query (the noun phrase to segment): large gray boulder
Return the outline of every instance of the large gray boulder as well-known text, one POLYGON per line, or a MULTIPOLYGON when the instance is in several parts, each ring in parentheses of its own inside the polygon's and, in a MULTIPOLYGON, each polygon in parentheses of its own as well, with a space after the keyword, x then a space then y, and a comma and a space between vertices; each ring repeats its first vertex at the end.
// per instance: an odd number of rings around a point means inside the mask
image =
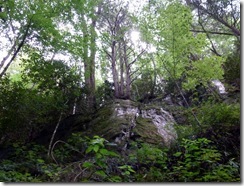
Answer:
POLYGON ((175 129, 174 130, 175 121, 171 114, 166 111, 162 108, 152 105, 148 105, 134 102, 130 100, 116 100, 111 104, 105 106, 99 110, 96 116, 89 125, 89 129, 85 132, 89 135, 98 135, 116 143, 122 147, 122 148, 126 148, 130 140, 140 139, 145 142, 155 144, 161 144, 165 146, 169 146, 176 140, 177 136, 175 129))

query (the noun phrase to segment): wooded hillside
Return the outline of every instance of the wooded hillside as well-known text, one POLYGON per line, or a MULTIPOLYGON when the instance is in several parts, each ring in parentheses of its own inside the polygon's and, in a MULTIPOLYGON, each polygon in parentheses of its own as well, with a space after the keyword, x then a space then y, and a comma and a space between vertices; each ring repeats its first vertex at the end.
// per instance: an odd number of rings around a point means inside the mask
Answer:
POLYGON ((5 182, 240 182, 240 73, 241 61, 240 2, 236 0, 114 0, 49 0, 45 1, 35 0, 2 0, 0 4, 0 181, 5 182))

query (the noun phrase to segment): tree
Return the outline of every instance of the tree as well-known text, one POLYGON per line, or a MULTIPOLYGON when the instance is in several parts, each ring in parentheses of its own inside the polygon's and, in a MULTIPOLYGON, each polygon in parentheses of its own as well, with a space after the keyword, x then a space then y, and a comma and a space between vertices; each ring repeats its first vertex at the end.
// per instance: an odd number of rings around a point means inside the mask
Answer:
MULTIPOLYGON (((206 53, 205 48, 207 46, 205 34, 201 34, 193 35, 190 29, 192 21, 192 15, 190 9, 178 2, 173 2, 157 9, 157 15, 151 15, 144 21, 151 21, 146 23, 148 29, 144 29, 145 38, 149 37, 148 41, 150 41, 157 48, 156 57, 157 64, 161 69, 160 73, 162 77, 174 86, 170 93, 179 93, 187 107, 190 106, 185 96, 185 91, 194 90, 198 84, 208 87, 209 82, 214 79, 221 79, 223 74, 223 70, 221 66, 223 62, 223 58, 216 56, 211 56, 206 53)), ((193 112, 194 117, 200 127, 200 123, 193 112)))
POLYGON ((65 9, 68 12, 64 12, 63 15, 65 19, 58 19, 63 25, 67 24, 73 29, 67 30, 66 28, 64 32, 63 31, 64 39, 67 43, 66 46, 67 46, 66 50, 74 56, 76 60, 81 62, 83 64, 79 64, 79 66, 83 66, 84 71, 80 73, 83 73, 85 84, 87 91, 87 109, 91 111, 95 108, 95 89, 96 87, 95 74, 96 58, 97 48, 96 44, 97 40, 97 33, 96 29, 100 14, 101 10, 101 1, 90 0, 86 0, 81 2, 78 0, 71 0, 69 1, 65 1, 65 9))
POLYGON ((0 37, 1 37, 1 50, 6 52, 0 62, 0 78, 5 74, 8 68, 11 64, 16 58, 24 47, 24 46, 29 45, 35 46, 38 45, 43 45, 49 47, 49 51, 60 43, 59 33, 56 28, 53 19, 59 12, 55 9, 56 5, 56 1, 49 2, 35 1, 27 1, 11 0, 9 1, 3 1, 0 5, 1 9, 0 13, 1 31, 0 37))
POLYGON ((122 1, 114 2, 109 2, 109 1, 104 4, 103 9, 103 14, 101 14, 103 21, 101 26, 102 34, 102 41, 103 43, 102 50, 106 53, 107 59, 110 62, 114 87, 114 93, 116 98, 122 98, 131 99, 131 85, 136 77, 136 73, 139 69, 135 69, 135 64, 145 51, 144 49, 140 49, 137 52, 132 42, 129 34, 133 27, 132 21, 132 17, 128 11, 128 4, 126 4, 122 1), (134 64, 134 69, 132 68, 134 64))

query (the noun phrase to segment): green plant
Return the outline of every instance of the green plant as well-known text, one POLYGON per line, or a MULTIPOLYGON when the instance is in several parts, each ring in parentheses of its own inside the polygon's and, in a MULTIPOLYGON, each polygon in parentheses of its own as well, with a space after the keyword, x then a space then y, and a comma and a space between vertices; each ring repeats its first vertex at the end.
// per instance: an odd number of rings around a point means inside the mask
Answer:
POLYGON ((199 138, 195 140, 182 139, 181 147, 181 151, 175 153, 174 155, 176 164, 173 166, 173 170, 171 174, 173 178, 173 181, 189 182, 206 181, 237 181, 239 175, 235 173, 239 172, 238 171, 238 167, 222 164, 221 163, 221 155, 217 149, 210 145, 211 141, 205 138, 199 138), (223 174, 227 180, 222 179, 223 174))
POLYGON ((108 141, 98 136, 94 136, 90 141, 88 144, 88 147, 85 152, 87 153, 85 154, 92 154, 94 155, 94 159, 92 162, 88 161, 87 161, 83 163, 83 167, 86 168, 93 169, 93 173, 98 176, 102 179, 105 180, 109 178, 110 177, 108 173, 107 172, 108 166, 106 162, 107 158, 116 157, 118 157, 118 154, 112 151, 106 149, 105 145, 108 141))
MULTIPOLYGON (((226 161, 231 158, 235 157, 237 160, 240 159, 240 104, 231 104, 223 103, 205 102, 201 107, 195 108, 196 116, 200 119, 202 126, 202 131, 196 130, 195 136, 207 138, 214 142, 219 150, 227 153, 225 154, 230 154, 226 157, 226 161)), ((192 120, 193 122, 193 117, 192 120)))
POLYGON ((44 146, 37 145, 32 143, 27 145, 23 145, 16 143, 13 146, 14 150, 13 154, 9 157, 9 160, 2 160, 0 163, 0 180, 4 182, 38 182, 49 181, 53 180, 56 175, 57 177, 57 173, 59 169, 59 167, 58 166, 52 163, 48 162, 46 158, 45 159, 45 154, 46 150, 44 146))
POLYGON ((133 144, 134 146, 134 150, 133 152, 129 154, 129 162, 126 164, 131 164, 132 166, 136 168, 136 172, 134 174, 134 178, 130 178, 141 182, 156 181, 158 182, 166 180, 168 167, 168 157, 167 152, 169 151, 165 148, 160 147, 153 145, 145 143, 140 143, 142 144, 133 144))

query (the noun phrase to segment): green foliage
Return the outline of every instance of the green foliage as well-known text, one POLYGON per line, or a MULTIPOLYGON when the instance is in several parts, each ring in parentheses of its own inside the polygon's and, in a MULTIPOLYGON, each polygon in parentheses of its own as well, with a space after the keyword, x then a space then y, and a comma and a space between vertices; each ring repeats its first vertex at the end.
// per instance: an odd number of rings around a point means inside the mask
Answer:
POLYGON ((195 86, 201 84, 205 86, 213 79, 222 79, 223 73, 222 65, 224 61, 224 57, 215 56, 211 56, 206 52, 207 42, 207 38, 205 34, 192 34, 190 28, 193 21, 193 17, 190 8, 177 1, 173 1, 164 6, 157 7, 157 15, 153 17, 150 13, 147 18, 148 22, 147 30, 143 33, 151 38, 148 42, 153 44, 158 49, 155 53, 156 65, 159 70, 158 73, 164 79, 170 81, 167 83, 172 85, 171 91, 176 86, 174 82, 177 82, 180 88, 182 82, 184 90, 190 90, 195 89, 195 86), (148 32, 154 33, 152 37, 148 32))
POLYGON ((90 140, 88 147, 85 152, 87 153, 85 154, 93 154, 95 155, 94 160, 91 164, 91 162, 84 162, 82 166, 85 168, 89 168, 92 169, 93 173, 98 176, 103 180, 106 180, 110 178, 110 176, 108 172, 107 171, 108 167, 107 162, 107 158, 118 157, 119 155, 112 151, 106 149, 105 144, 105 142, 109 142, 105 140, 105 139, 98 136, 94 136, 93 139, 90 140))
POLYGON ((9 160, 3 160, 0 162, 1 166, 0 171, 0 180, 4 182, 43 182, 43 180, 47 180, 47 181, 54 176, 55 172, 57 172, 58 168, 56 165, 48 162, 43 154, 44 153, 46 153, 46 149, 42 146, 38 145, 32 143, 27 145, 22 145, 18 143, 14 143, 16 144, 13 144, 14 149, 14 153, 11 156, 9 160))
POLYGON ((37 53, 31 53, 29 59, 24 60, 23 66, 23 70, 21 73, 21 79, 13 81, 7 76, 0 79, 0 122, 1 134, 5 136, 7 132, 9 136, 9 141, 14 140, 24 141, 33 137, 46 125, 50 123, 58 121, 58 116, 60 112, 69 113, 72 109, 76 98, 81 94, 79 84, 79 76, 76 74, 75 69, 70 68, 60 61, 47 62, 37 53), (22 130, 17 130, 22 127, 22 130))
POLYGON ((222 65, 223 63, 223 58, 215 56, 210 56, 212 57, 205 57, 204 59, 196 61, 192 63, 191 70, 186 72, 187 76, 186 81, 183 85, 184 89, 188 90, 192 89, 196 88, 194 87, 200 83, 204 86, 207 87, 207 86, 210 81, 210 80, 217 79, 222 79, 223 73, 222 65))
POLYGON ((238 52, 234 52, 234 53, 229 55, 224 63, 224 78, 226 83, 236 86, 238 88, 240 88, 240 70, 241 64, 240 53, 238 52))
POLYGON ((141 144, 141 147, 137 149, 130 154, 129 162, 137 168, 134 174, 136 181, 149 182, 218 182, 236 182, 240 181, 239 164, 232 159, 230 159, 225 163, 222 162, 222 158, 223 154, 218 151, 211 141, 205 138, 200 138, 193 140, 183 138, 182 141, 179 141, 180 146, 176 150, 176 148, 170 150, 164 149, 161 147, 153 147, 147 144, 141 144))
POLYGON ((222 154, 213 146, 211 141, 205 138, 199 138, 194 140, 184 139, 180 142, 179 149, 169 149, 150 145, 145 143, 137 142, 133 143, 131 148, 126 156, 119 155, 110 147, 110 143, 103 138, 95 136, 91 139, 87 137, 83 138, 77 133, 69 140, 69 144, 65 142, 61 143, 55 147, 55 151, 53 151, 52 158, 56 158, 57 164, 52 162, 52 160, 46 158, 46 153, 47 149, 43 146, 37 145, 32 143, 27 145, 23 145, 16 143, 13 146, 15 151, 5 160, 1 160, 0 165, 0 180, 6 182, 58 182, 62 181, 83 182, 140 182, 236 182, 240 181, 240 176, 239 171, 240 165, 233 158, 224 163, 222 161, 222 154), (57 152, 63 152, 63 148, 70 153, 57 155, 57 152), (60 162, 60 155, 67 161, 60 162), (72 155, 71 151, 75 152, 72 155), (77 141, 74 139, 80 139, 77 141))
POLYGON ((23 80, 27 83, 32 87, 37 89, 44 94, 51 95, 55 94, 56 97, 60 96, 62 106, 69 99, 73 99, 79 96, 80 92, 79 91, 79 82, 80 78, 77 74, 75 68, 71 68, 66 65, 61 61, 45 61, 43 57, 39 54, 35 52, 29 54, 31 58, 27 59, 24 59, 23 62, 24 69, 22 75, 23 80))
POLYGON ((237 161, 239 161, 240 157, 240 105, 236 104, 216 103, 208 102, 204 104, 198 109, 196 109, 196 113, 202 124, 202 132, 197 134, 197 135, 205 137, 212 140, 217 145, 220 150, 225 152, 225 153, 228 158, 233 157, 237 158, 237 161))
POLYGON ((106 80, 105 79, 104 83, 97 87, 96 94, 97 104, 99 104, 101 106, 110 101, 114 99, 114 92, 113 87, 114 89, 113 83, 110 82, 106 80))
POLYGON ((142 147, 139 149, 138 150, 136 155, 137 159, 137 162, 141 164, 151 164, 152 166, 156 164, 157 163, 161 165, 164 170, 166 167, 167 153, 161 149, 152 146, 148 144, 142 144, 142 147), (145 155, 146 153, 146 157, 145 155))
POLYGON ((218 181, 231 182, 240 181, 239 177, 238 168, 229 164, 225 165, 221 164, 220 165, 221 155, 217 149, 210 145, 211 141, 205 138, 199 138, 195 140, 191 140, 183 139, 181 146, 182 150, 172 155, 176 158, 176 163, 173 167, 173 170, 171 174, 173 179, 172 181, 191 182, 203 182, 203 181, 207 182, 218 181))

